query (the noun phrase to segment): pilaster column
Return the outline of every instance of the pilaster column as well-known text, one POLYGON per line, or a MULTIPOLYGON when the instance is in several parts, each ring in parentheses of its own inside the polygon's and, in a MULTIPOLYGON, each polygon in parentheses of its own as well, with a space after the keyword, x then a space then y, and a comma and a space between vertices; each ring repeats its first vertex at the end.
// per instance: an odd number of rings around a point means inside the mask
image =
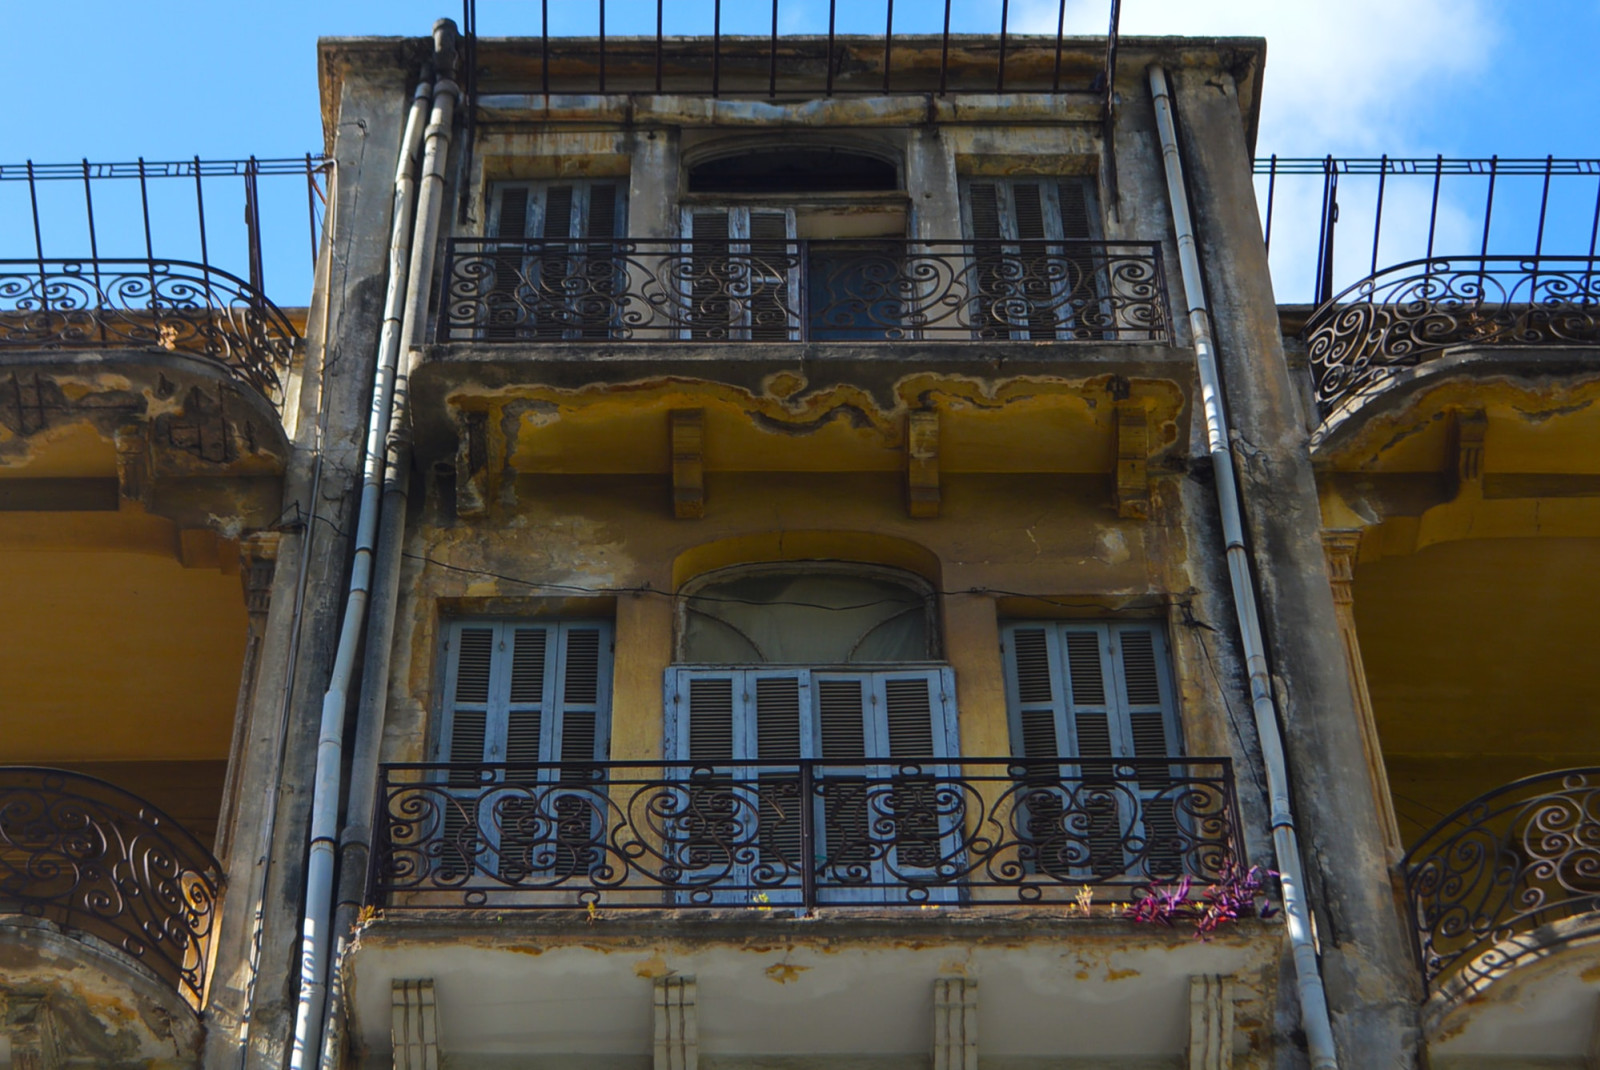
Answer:
POLYGON ((1361 530, 1324 530, 1322 538, 1334 603, 1336 620, 1365 751, 1368 779, 1382 827, 1385 843, 1391 863, 1399 861, 1403 851, 1359 644, 1353 606, 1353 578, 1362 535, 1361 530))

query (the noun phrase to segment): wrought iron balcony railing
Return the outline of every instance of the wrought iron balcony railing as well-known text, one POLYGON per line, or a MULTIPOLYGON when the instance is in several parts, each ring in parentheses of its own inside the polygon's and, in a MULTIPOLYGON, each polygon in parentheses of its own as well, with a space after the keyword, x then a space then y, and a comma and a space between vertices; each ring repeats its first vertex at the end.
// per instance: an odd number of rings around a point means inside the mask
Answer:
POLYGON ((1600 911, 1600 767, 1553 772, 1516 781, 1472 801, 1438 823, 1409 851, 1403 862, 1406 892, 1423 980, 1432 987, 1457 976, 1469 985, 1499 976, 1527 954, 1538 958, 1549 946, 1575 934, 1556 926, 1535 937, 1535 931, 1578 915, 1600 911))
POLYGON ((1244 861, 1231 768, 1227 761, 1162 757, 1134 761, 1063 759, 1058 763, 1000 759, 756 762, 714 766, 672 763, 386 765, 381 772, 369 900, 393 908, 794 908, 902 905, 990 906, 1079 903, 1085 885, 1126 901, 1149 893, 1152 882, 1183 877, 1210 882, 1244 861))
POLYGON ((96 259, 0 260, 0 348, 57 350, 66 349, 156 348, 214 359, 269 400, 277 401, 281 372, 287 369, 298 334, 285 314, 246 281, 212 266, 176 260, 96 259))
POLYGON ((449 243, 437 330, 438 341, 527 342, 592 341, 897 341, 902 340, 1167 341, 1170 317, 1159 243, 1066 241, 931 242, 904 240, 625 240, 559 241, 456 238, 449 243))
POLYGON ((0 911, 42 918, 105 941, 145 965, 182 994, 198 1011, 204 999, 209 946, 220 888, 220 867, 209 851, 186 830, 141 799, 93 777, 59 770, 28 767, 0 767, 0 911))
POLYGON ((1519 257, 1477 256, 1420 260, 1397 265, 1357 283, 1315 310, 1304 328, 1319 408, 1324 417, 1345 403, 1381 389, 1398 368, 1414 366, 1448 348, 1469 345, 1600 345, 1600 260, 1590 257, 1519 257))

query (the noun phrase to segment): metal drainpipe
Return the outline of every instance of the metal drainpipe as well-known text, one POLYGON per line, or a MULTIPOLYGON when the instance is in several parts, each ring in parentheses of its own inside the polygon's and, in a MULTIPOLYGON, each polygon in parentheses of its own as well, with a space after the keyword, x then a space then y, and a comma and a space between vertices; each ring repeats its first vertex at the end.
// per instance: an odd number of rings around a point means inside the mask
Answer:
POLYGON ((345 820, 340 839, 339 896, 331 931, 337 935, 332 984, 322 1024, 321 1070, 335 1070, 341 1063, 343 985, 339 983, 339 969, 351 943, 364 894, 369 859, 378 767, 384 728, 395 617, 398 601, 412 455, 408 382, 416 366, 426 321, 446 188, 444 176, 459 88, 454 78, 457 59, 455 26, 447 19, 435 24, 435 65, 440 75, 433 88, 433 109, 426 134, 401 337, 401 355, 395 397, 387 428, 388 457, 379 534, 345 820))
POLYGON ((1270 800, 1272 833, 1296 975, 1303 1029, 1314 1070, 1337 1070, 1338 1064, 1327 1002, 1310 925, 1301 858, 1287 782, 1287 769, 1257 608, 1255 578, 1244 543, 1241 507, 1210 323, 1165 72, 1159 64, 1147 68, 1163 155, 1169 200, 1175 226, 1183 286, 1191 328, 1233 598, 1249 674, 1252 708, 1261 748, 1270 800))
POLYGON ((301 952, 301 980, 289 1067, 300 1070, 310 1065, 318 1044, 326 993, 329 929, 339 807, 344 722, 355 657, 361 638, 370 588, 383 476, 386 434, 393 402, 410 259, 411 218, 416 195, 415 169, 432 87, 431 71, 426 70, 413 96, 395 173, 387 290, 366 438, 362 488, 350 581, 330 681, 323 700, 313 791, 301 952))

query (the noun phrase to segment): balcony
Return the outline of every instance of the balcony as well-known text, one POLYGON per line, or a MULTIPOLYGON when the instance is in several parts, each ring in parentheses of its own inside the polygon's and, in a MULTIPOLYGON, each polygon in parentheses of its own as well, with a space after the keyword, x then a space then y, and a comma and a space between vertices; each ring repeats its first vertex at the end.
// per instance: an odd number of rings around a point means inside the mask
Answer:
POLYGON ((211 937, 221 883, 219 864, 193 835, 139 798, 96 778, 64 771, 30 767, 0 767, 0 911, 50 921, 69 933, 95 938, 147 968, 198 1010, 204 1002, 211 937))
POLYGON ((1319 306, 1307 320, 1304 331, 1319 413, 1326 425, 1338 411, 1354 409, 1407 375, 1407 371, 1443 358, 1449 350, 1472 347, 1600 347, 1600 260, 1579 256, 1474 256, 1417 260, 1391 267, 1366 278, 1319 306))
POLYGON ((1123 761, 1020 762, 1010 759, 749 762, 727 767, 671 763, 385 765, 381 773, 369 901, 389 908, 614 909, 884 907, 1070 906, 1082 902, 1085 888, 1113 902, 1139 899, 1161 881, 1215 881, 1245 858, 1229 761, 1162 757, 1123 761))
POLYGON ((155 349, 198 357, 221 366, 234 381, 250 387, 264 398, 276 402, 298 333, 287 316, 249 283, 214 266, 178 260, 100 259, 0 260, 0 349, 47 350, 155 349))
POLYGON ((897 240, 611 240, 591 242, 457 238, 449 241, 437 327, 437 342, 507 343, 1024 341, 1165 343, 1169 339, 1170 315, 1159 243, 1066 241, 971 242, 897 240))
POLYGON ((1427 832, 1403 859, 1406 895, 1422 976, 1430 991, 1475 992, 1516 967, 1548 957, 1552 949, 1600 933, 1600 925, 1573 921, 1600 911, 1600 767, 1552 772, 1515 781, 1466 804, 1427 832))

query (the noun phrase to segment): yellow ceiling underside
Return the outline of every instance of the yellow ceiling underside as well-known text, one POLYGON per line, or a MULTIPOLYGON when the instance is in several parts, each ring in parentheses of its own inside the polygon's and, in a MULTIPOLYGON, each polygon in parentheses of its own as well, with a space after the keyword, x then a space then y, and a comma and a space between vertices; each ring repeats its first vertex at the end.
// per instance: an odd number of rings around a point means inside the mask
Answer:
POLYGON ((0 714, 6 729, 0 736, 0 763, 224 759, 228 753, 247 623, 238 576, 207 569, 185 569, 172 557, 125 551, 71 552, 9 549, 0 554, 0 714))
POLYGON ((1381 558, 1358 567, 1354 594, 1360 645, 1397 811, 1428 822, 1485 792, 1526 774, 1600 762, 1600 672, 1596 672, 1595 615, 1600 599, 1600 538, 1510 538, 1456 541, 1434 545, 1412 555, 1381 558))

